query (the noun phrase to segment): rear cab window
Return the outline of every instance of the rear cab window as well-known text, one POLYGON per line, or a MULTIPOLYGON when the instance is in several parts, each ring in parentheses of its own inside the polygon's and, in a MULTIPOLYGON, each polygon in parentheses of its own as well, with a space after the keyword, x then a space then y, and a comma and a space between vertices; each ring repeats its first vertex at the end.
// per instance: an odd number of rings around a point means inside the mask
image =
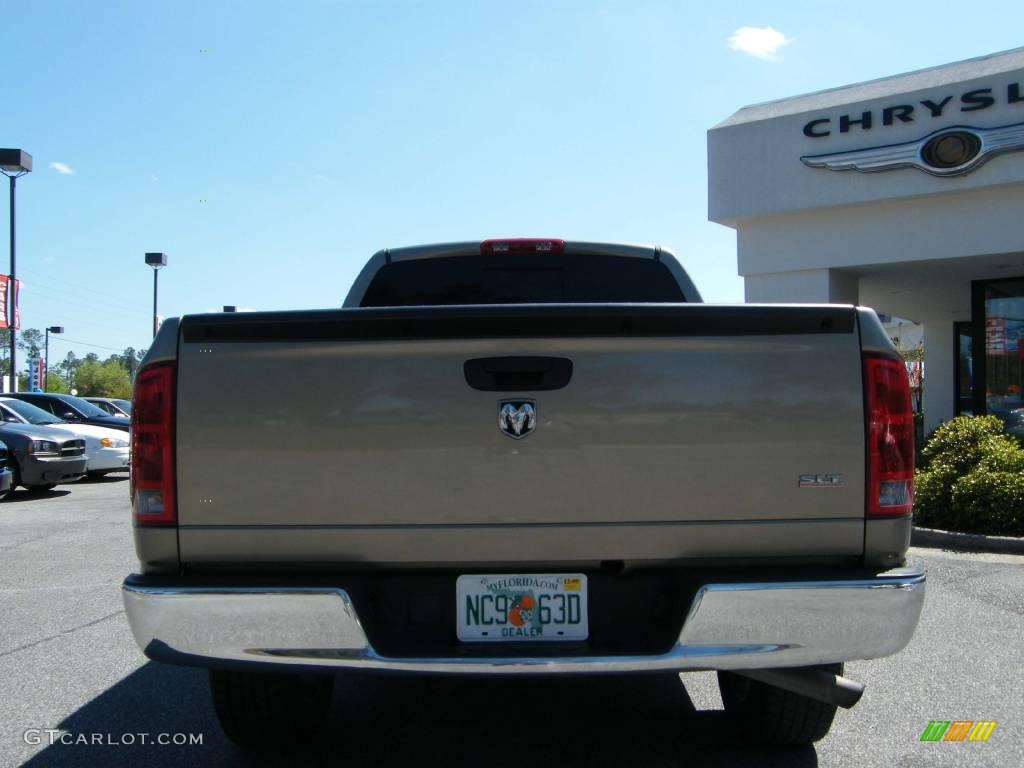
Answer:
POLYGON ((369 285, 359 306, 367 307, 436 306, 494 304, 569 303, 631 303, 684 302, 685 298, 674 276, 665 264, 657 260, 600 254, 570 254, 550 255, 496 254, 487 256, 471 255, 398 261, 382 266, 369 285))

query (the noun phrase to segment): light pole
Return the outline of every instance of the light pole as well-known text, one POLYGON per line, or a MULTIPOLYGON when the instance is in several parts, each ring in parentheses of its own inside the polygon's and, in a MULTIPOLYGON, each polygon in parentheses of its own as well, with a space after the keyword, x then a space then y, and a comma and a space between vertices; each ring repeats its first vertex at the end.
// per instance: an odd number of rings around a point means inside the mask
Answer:
POLYGON ((50 333, 61 334, 65 331, 62 326, 53 326, 45 328, 45 353, 43 379, 43 391, 48 393, 48 376, 49 372, 48 361, 48 338, 50 333))
POLYGON ((167 255, 160 252, 147 252, 145 255, 145 263, 153 268, 154 272, 153 293, 153 337, 157 332, 157 311, 158 271, 167 265, 167 255))
POLYGON ((7 302, 10 307, 9 317, 10 345, 10 371, 11 391, 17 391, 16 346, 15 322, 16 318, 16 233, 15 220, 16 198, 16 179, 32 170, 32 156, 21 149, 0 149, 0 171, 10 179, 10 281, 8 285, 7 302))

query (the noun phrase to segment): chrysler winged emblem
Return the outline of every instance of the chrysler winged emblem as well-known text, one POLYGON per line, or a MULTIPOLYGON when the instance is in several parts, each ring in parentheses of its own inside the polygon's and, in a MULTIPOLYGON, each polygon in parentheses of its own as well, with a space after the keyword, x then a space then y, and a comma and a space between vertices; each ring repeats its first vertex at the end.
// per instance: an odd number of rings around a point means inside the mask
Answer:
POLYGON ((948 127, 934 132, 916 141, 836 153, 804 156, 800 159, 806 166, 837 171, 853 170, 869 173, 909 167, 918 169, 935 176, 957 176, 969 173, 997 154, 1024 149, 1024 122, 1006 126, 986 129, 963 126, 948 127))
POLYGON ((536 401, 524 400, 504 400, 499 402, 499 412, 498 425, 501 432, 514 439, 522 439, 534 431, 536 424, 536 401))

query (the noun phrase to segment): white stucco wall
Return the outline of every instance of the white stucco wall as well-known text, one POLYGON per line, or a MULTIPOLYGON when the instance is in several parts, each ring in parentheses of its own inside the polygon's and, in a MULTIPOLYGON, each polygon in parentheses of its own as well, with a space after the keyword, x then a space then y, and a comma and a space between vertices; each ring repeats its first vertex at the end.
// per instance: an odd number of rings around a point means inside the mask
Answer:
POLYGON ((953 322, 934 320, 924 324, 925 368, 923 391, 923 411, 925 419, 925 435, 955 414, 954 391, 954 378, 955 372, 953 322))
MULTIPOLYGON (((895 200, 881 200, 848 208, 811 209, 742 221, 738 224, 738 270, 742 276, 833 267, 844 268, 1024 251, 1024 227, 1020 224, 1024 203, 1024 167, 1022 163, 1019 183, 966 191, 952 187, 943 195, 895 200)), ((912 169, 894 173, 921 173, 912 169)), ((1016 159, 1024 160, 1023 151, 1016 159)))
POLYGON ((831 269, 809 269, 746 276, 745 285, 745 300, 749 303, 782 303, 795 301, 794 296, 802 297, 798 301, 808 302, 858 304, 858 282, 856 277, 831 269))

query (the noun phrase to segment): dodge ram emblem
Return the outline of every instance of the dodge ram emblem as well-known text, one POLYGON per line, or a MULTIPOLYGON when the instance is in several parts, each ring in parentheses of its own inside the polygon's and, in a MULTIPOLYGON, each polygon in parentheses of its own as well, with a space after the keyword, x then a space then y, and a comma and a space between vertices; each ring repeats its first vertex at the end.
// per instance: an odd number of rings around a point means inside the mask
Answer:
POLYGON ((505 400, 499 402, 499 412, 498 425, 501 432, 514 439, 522 439, 534 431, 536 424, 536 401, 522 400, 513 401, 505 400))

